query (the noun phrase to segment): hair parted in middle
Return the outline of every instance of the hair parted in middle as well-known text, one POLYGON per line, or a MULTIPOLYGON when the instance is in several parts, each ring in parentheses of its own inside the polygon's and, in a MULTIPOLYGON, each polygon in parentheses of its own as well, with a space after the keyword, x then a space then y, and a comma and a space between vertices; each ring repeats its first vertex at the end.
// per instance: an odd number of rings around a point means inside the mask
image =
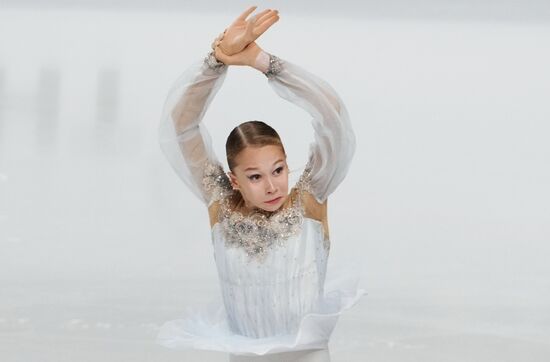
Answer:
POLYGON ((280 146, 285 156, 287 156, 279 134, 269 125, 262 121, 256 120, 244 122, 234 128, 229 135, 226 142, 226 154, 228 166, 232 172, 237 165, 236 158, 239 153, 247 147, 260 147, 270 145, 280 146))

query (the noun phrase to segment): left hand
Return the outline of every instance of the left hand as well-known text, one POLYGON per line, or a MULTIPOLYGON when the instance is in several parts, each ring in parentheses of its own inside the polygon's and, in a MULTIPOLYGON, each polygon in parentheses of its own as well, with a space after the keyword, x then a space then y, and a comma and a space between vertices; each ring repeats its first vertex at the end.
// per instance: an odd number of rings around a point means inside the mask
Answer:
POLYGON ((259 13, 247 20, 245 19, 258 7, 252 6, 244 12, 221 34, 216 39, 223 53, 229 56, 240 52, 249 44, 253 42, 261 35, 272 25, 279 20, 278 10, 267 9, 259 13))

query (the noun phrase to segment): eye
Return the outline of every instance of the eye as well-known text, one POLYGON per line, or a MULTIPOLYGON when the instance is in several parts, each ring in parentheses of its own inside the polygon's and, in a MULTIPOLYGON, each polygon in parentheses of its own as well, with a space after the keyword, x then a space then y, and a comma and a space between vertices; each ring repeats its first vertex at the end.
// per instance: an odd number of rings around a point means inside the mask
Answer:
POLYGON ((279 174, 283 171, 284 167, 282 166, 278 167, 275 171, 275 173, 279 174))
POLYGON ((248 176, 249 179, 253 181, 257 180, 261 177, 259 176, 261 175, 255 174, 248 176))

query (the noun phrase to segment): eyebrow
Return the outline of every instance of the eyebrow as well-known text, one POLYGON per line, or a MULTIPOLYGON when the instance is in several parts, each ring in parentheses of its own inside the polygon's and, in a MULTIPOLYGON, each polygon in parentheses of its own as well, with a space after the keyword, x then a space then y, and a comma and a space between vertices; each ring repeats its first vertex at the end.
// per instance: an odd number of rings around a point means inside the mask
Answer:
MULTIPOLYGON (((255 167, 249 167, 244 170, 245 171, 254 170, 258 169, 255 167)), ((278 163, 283 161, 283 159, 280 159, 276 161, 272 164, 274 165, 278 163)))

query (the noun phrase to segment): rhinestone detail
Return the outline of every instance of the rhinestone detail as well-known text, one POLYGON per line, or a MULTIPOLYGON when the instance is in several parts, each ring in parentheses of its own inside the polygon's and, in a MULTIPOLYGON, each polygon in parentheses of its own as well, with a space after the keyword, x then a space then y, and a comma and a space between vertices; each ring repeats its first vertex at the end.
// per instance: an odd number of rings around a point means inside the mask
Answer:
POLYGON ((204 59, 204 64, 205 64, 211 69, 217 72, 218 73, 222 73, 226 66, 226 64, 222 62, 221 62, 215 57, 214 52, 214 51, 210 51, 204 59))
POLYGON ((272 78, 282 71, 282 67, 283 61, 278 57, 274 55, 270 54, 269 55, 269 65, 268 70, 263 74, 268 78, 272 78))
MULTIPOLYGON (((218 215, 218 219, 225 237, 225 245, 232 248, 241 248, 247 253, 249 263, 254 260, 261 263, 273 248, 284 246, 286 241, 291 237, 301 233, 305 211, 302 202, 301 192, 309 190, 310 169, 307 165, 296 185, 296 194, 288 197, 292 197, 290 206, 271 212, 256 208, 250 213, 246 215, 237 210, 233 209, 233 197, 237 194, 232 189, 228 176, 224 172, 222 166, 207 161, 204 170, 203 185, 211 201, 220 201, 220 211, 218 215)), ((326 249, 326 240, 324 245, 326 249)))
POLYGON ((222 200, 233 194, 233 191, 229 179, 223 170, 223 167, 219 164, 210 162, 208 159, 204 165, 202 182, 204 190, 210 203, 216 201, 222 200))

